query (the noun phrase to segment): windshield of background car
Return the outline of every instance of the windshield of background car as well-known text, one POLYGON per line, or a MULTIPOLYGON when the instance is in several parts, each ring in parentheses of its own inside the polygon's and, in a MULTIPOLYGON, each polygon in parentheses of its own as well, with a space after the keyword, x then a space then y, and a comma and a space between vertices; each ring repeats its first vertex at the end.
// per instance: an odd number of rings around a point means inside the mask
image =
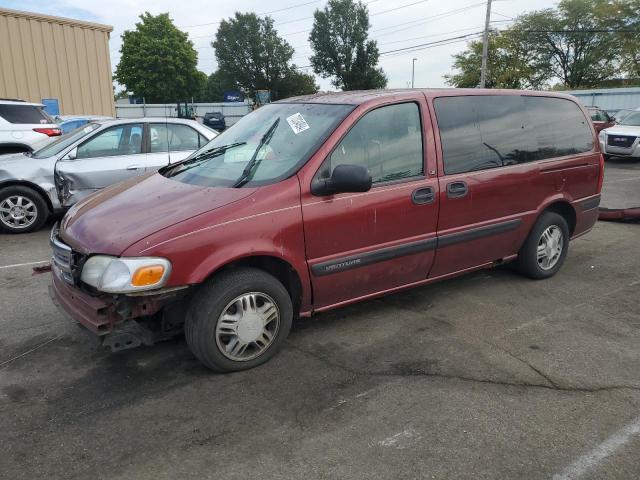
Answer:
POLYGON ((41 148, 36 150, 32 155, 33 158, 47 158, 58 154, 71 145, 96 129, 100 127, 100 124, 96 123, 90 123, 81 127, 59 137, 55 141, 48 143, 48 142, 41 148))
POLYGON ((628 115, 624 117, 622 121, 621 120, 620 125, 639 126, 640 126, 640 112, 636 112, 628 115))
POLYGON ((244 185, 253 186, 268 184, 287 178, 305 163, 349 113, 354 109, 353 105, 286 103, 275 103, 264 106, 245 116, 230 128, 218 136, 183 162, 161 170, 162 175, 184 183, 212 187, 227 187, 244 185))

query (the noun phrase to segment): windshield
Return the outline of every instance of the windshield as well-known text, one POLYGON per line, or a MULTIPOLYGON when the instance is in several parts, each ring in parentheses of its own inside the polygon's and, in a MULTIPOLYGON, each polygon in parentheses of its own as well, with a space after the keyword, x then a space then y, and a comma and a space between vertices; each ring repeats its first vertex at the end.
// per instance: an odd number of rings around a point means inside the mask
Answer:
POLYGON ((90 123, 65 134, 59 137, 54 141, 49 143, 48 140, 42 148, 36 149, 32 156, 34 158, 47 158, 56 155, 100 126, 98 123, 90 123))
POLYGON ((223 133, 218 136, 183 162, 161 170, 162 175, 186 183, 205 186, 240 187, 245 185, 254 186, 275 182, 286 178, 296 171, 310 157, 354 107, 350 105, 277 103, 267 105, 247 115, 223 133))
POLYGON ((621 120, 620 125, 639 126, 640 126, 640 112, 636 112, 628 115, 624 117, 622 121, 621 120))

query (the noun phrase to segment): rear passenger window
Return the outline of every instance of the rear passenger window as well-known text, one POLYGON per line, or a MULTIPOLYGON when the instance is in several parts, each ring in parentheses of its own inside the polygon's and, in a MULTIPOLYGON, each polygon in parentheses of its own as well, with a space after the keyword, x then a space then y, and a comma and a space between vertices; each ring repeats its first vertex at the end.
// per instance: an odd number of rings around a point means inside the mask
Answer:
POLYGON ((372 176, 373 183, 377 183, 423 175, 423 151, 422 134, 419 109, 416 103, 403 103, 378 108, 364 115, 341 141, 330 156, 330 170, 323 172, 327 177, 337 165, 346 164, 360 165, 368 168, 372 176))
POLYGON ((543 159, 586 152, 593 149, 593 139, 590 125, 581 110, 571 101, 559 98, 541 97, 524 97, 531 128, 535 131, 538 145, 537 159, 543 159))
POLYGON ((0 104, 0 116, 9 123, 18 124, 51 124, 55 122, 43 111, 41 107, 30 105, 8 104, 0 104))
POLYGON ((571 101, 557 98, 516 96, 461 96, 434 99, 434 104, 441 138, 445 175, 488 169, 588 151, 593 148, 591 131, 581 110, 571 101))
POLYGON ((200 136, 197 131, 187 125, 175 124, 150 124, 150 153, 160 153, 170 151, 183 151, 196 150, 202 145, 200 136))

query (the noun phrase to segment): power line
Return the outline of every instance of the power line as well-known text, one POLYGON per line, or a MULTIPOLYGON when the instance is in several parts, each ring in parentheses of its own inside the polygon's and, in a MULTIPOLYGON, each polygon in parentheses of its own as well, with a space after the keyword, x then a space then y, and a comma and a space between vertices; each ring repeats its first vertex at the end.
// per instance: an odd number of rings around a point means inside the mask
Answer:
MULTIPOLYGON (((393 55, 393 54, 406 53, 449 44, 468 40, 477 37, 483 33, 482 31, 472 33, 453 37, 451 37, 431 42, 414 45, 397 49, 385 51, 380 53, 380 56, 393 55)), ((311 68, 313 65, 304 65, 296 68, 301 69, 311 68)))
MULTIPOLYGON (((421 36, 416 37, 406 38, 399 40, 387 42, 382 43, 378 45, 379 47, 406 42, 409 41, 436 37, 444 35, 448 35, 456 33, 465 32, 472 30, 477 30, 483 28, 482 26, 475 26, 456 30, 421 36)), ((292 59, 307 57, 309 55, 313 53, 313 51, 309 51, 292 57, 292 59)), ((492 21, 491 23, 497 23, 510 22, 507 20, 500 20, 496 21, 492 21)), ((376 40, 373 37, 372 40, 376 40)))
POLYGON ((483 31, 478 31, 480 32, 476 32, 458 36, 448 38, 435 41, 401 48, 397 49, 380 52, 380 56, 399 52, 403 52, 415 49, 419 47, 423 47, 430 46, 453 40, 465 40, 470 37, 474 37, 479 35, 483 33, 483 31))
MULTIPOLYGON (((406 8, 412 6, 423 3, 431 0, 421 0, 409 4, 403 5, 390 9, 384 11, 371 13, 369 16, 375 16, 406 8)), ((307 17, 299 18, 294 20, 290 20, 279 22, 274 23, 274 25, 281 25, 299 22, 300 21, 309 20, 314 18, 312 15, 307 17)), ((280 35, 281 37, 285 37, 294 35, 302 33, 306 33, 311 31, 311 29, 307 29, 302 31, 287 33, 280 35)), ((190 39, 207 38, 214 37, 215 33, 210 35, 206 35, 196 36, 190 37, 190 39)), ((374 3, 379 0, 373 0, 364 3, 367 5, 374 3)), ((222 22, 215 22, 216 25, 222 22)), ((257 15, 263 15, 262 13, 257 15)), ((202 25, 208 25, 207 23, 202 25)))
MULTIPOLYGON (((318 3, 323 0, 315 0, 306 2, 279 9, 270 11, 268 12, 258 13, 257 16, 262 16, 289 10, 312 4, 318 3)), ((221 20, 216 22, 211 22, 193 25, 182 26, 178 26, 178 28, 192 28, 211 25, 215 25, 221 23, 221 20)))

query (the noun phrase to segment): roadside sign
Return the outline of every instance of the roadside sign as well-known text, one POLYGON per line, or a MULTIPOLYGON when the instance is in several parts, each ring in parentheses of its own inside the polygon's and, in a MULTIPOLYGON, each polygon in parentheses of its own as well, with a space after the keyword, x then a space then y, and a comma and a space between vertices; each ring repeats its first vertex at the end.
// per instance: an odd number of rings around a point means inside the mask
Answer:
POLYGON ((51 99, 42 99, 41 103, 44 105, 44 109, 46 113, 52 116, 55 116, 60 115, 59 103, 58 99, 53 98, 51 99))
POLYGON ((244 100, 244 96, 242 92, 235 90, 232 90, 228 91, 224 91, 223 94, 223 101, 226 102, 243 102, 244 100))

